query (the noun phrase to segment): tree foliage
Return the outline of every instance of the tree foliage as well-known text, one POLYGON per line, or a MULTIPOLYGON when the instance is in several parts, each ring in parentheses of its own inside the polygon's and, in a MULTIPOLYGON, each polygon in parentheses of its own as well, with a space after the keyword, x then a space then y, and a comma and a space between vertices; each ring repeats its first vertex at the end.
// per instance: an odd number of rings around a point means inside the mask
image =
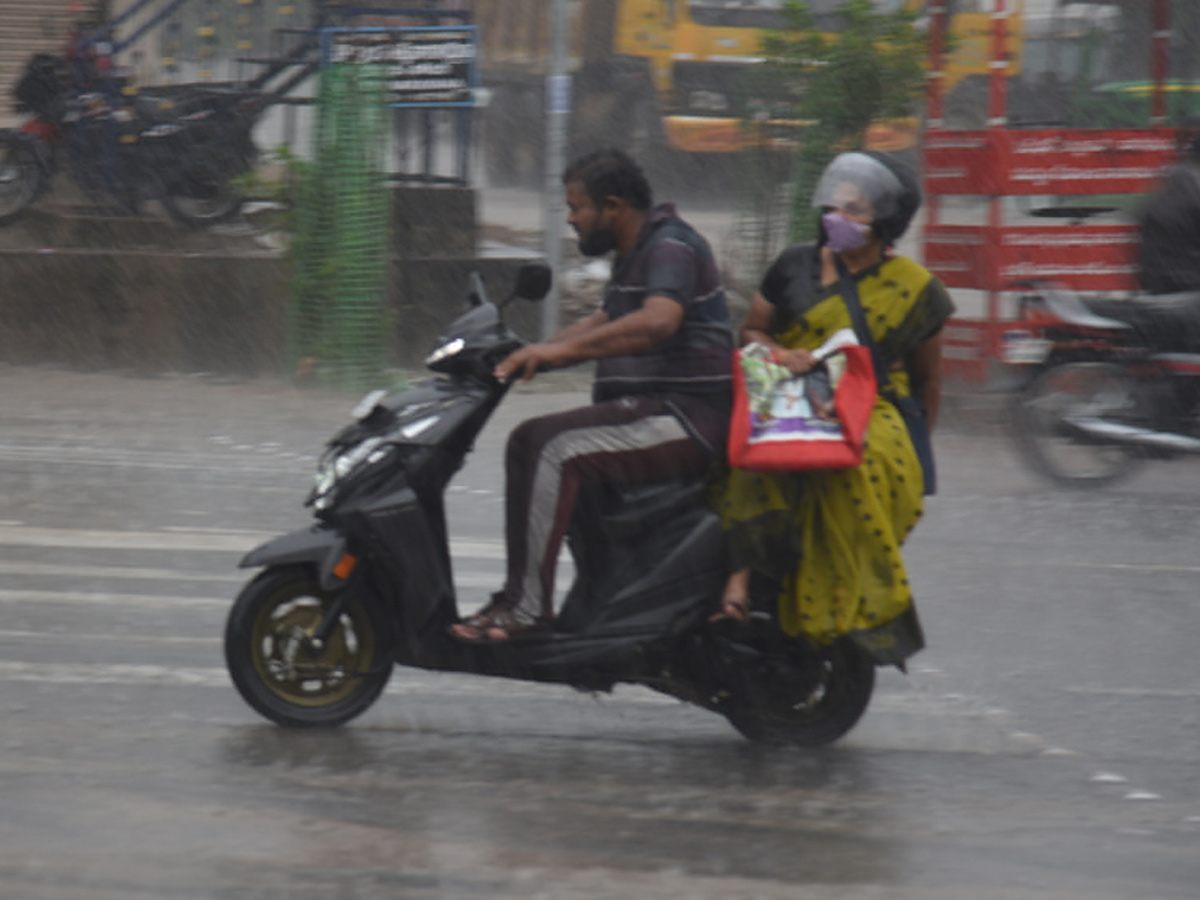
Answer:
POLYGON ((848 0, 836 13, 840 27, 835 31, 820 31, 806 2, 790 0, 785 5, 786 29, 770 32, 764 42, 764 53, 771 61, 773 76, 782 81, 791 100, 791 115, 808 123, 801 134, 793 182, 792 238, 811 238, 814 220, 807 206, 817 176, 835 153, 862 147, 869 125, 876 119, 912 115, 923 97, 926 36, 916 25, 917 13, 902 9, 891 12, 878 11, 869 0, 848 0))

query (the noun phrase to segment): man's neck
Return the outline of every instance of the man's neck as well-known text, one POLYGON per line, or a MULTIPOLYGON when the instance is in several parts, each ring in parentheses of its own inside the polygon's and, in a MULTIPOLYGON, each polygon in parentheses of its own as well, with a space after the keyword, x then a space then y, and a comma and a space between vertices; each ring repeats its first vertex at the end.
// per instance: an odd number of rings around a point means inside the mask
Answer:
POLYGON ((650 216, 650 211, 636 211, 632 209, 628 209, 626 214, 617 225, 617 254, 619 258, 627 256, 636 246, 643 229, 650 216))

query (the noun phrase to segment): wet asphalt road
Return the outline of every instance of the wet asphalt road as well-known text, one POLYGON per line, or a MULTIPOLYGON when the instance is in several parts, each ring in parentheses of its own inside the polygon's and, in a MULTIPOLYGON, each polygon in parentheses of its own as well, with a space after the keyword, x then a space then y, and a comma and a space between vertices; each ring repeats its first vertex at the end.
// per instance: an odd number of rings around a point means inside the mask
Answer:
MULTIPOLYGON (((757 748, 713 715, 632 688, 596 698, 553 687, 399 670, 377 706, 338 732, 296 733, 269 726, 240 701, 224 672, 219 639, 228 605, 244 577, 235 563, 256 541, 307 521, 301 504, 321 442, 344 421, 354 399, 263 383, 216 383, 193 377, 144 379, 33 368, 0 368, 0 896, 3 900, 529 898, 1071 898, 1190 898, 1200 897, 1200 558, 1200 462, 1159 463, 1119 488, 1086 495, 1049 490, 1019 467, 1002 436, 951 423, 937 438, 942 487, 906 552, 929 642, 908 676, 882 671, 873 706, 846 740, 819 753, 757 748)), ((499 583, 502 564, 498 454, 507 428, 523 416, 580 402, 579 393, 540 390, 512 394, 453 487, 449 507, 463 601, 476 604, 499 583)))

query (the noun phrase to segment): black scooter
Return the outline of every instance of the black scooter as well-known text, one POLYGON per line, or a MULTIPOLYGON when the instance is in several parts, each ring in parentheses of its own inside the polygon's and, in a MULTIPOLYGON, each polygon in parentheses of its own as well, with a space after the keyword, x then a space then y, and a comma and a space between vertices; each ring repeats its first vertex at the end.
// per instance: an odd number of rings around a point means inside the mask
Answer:
POLYGON ((856 723, 868 704, 874 684, 874 663, 846 638, 821 647, 782 632, 771 609, 756 607, 748 624, 708 621, 721 595, 725 578, 722 525, 705 500, 704 484, 679 482, 630 488, 608 485, 584 490, 568 538, 577 573, 551 632, 483 645, 463 643, 448 635, 447 627, 458 619, 442 493, 510 386, 493 378, 494 365, 524 342, 501 321, 500 309, 516 296, 539 301, 550 288, 550 271, 535 263, 519 271, 515 292, 499 308, 487 301, 479 278, 473 275, 468 310, 455 320, 425 364, 440 376, 391 397, 380 391, 363 400, 355 422, 334 435, 319 463, 316 485, 308 501, 318 519, 311 527, 274 539, 246 555, 242 567, 265 567, 238 595, 227 621, 224 653, 234 683, 248 704, 271 721, 290 726, 335 726, 363 712, 380 696, 394 664, 571 685, 585 691, 608 691, 619 682, 639 684, 725 715, 737 730, 751 739, 816 746, 835 741, 856 723))

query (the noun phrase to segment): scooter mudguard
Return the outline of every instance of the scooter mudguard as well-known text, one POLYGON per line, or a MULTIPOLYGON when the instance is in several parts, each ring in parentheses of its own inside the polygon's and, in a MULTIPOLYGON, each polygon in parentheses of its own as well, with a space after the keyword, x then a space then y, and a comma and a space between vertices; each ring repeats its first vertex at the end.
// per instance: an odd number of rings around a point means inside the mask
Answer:
POLYGON ((346 537, 338 531, 322 525, 314 525, 275 538, 247 553, 238 564, 242 568, 252 568, 273 565, 287 565, 310 563, 317 565, 321 587, 329 590, 342 584, 342 579, 333 574, 333 570, 346 551, 347 543, 346 537))

